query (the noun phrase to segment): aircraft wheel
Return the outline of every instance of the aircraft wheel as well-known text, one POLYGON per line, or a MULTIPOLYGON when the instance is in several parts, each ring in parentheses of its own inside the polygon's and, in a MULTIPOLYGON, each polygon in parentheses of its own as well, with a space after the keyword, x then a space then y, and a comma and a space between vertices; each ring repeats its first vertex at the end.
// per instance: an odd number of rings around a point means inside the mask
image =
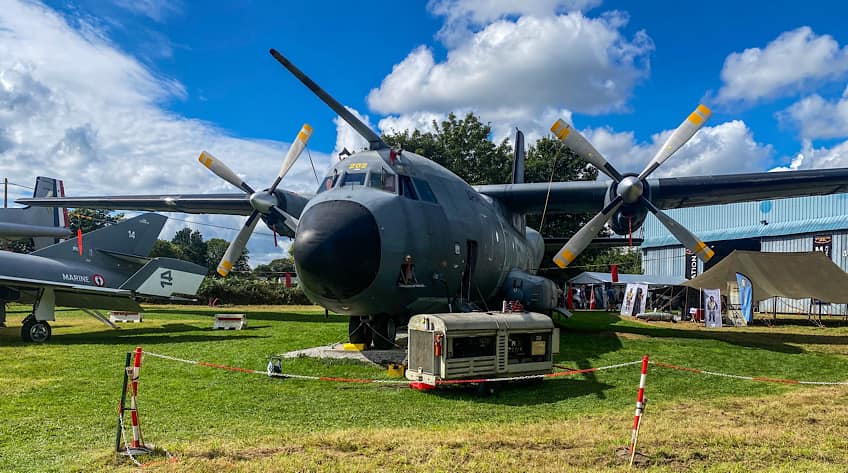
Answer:
POLYGON ((51 328, 47 321, 37 321, 34 317, 30 316, 25 319, 21 330, 22 338, 26 341, 37 343, 43 343, 49 340, 52 334, 51 328))
POLYGON ((394 347, 397 333, 397 325, 394 317, 383 316, 373 318, 371 325, 374 331, 373 337, 374 347, 377 349, 390 349, 394 347))
POLYGON ((349 318, 349 325, 348 329, 349 333, 349 342, 353 344, 363 344, 367 347, 371 344, 372 336, 371 330, 364 317, 354 316, 349 318))

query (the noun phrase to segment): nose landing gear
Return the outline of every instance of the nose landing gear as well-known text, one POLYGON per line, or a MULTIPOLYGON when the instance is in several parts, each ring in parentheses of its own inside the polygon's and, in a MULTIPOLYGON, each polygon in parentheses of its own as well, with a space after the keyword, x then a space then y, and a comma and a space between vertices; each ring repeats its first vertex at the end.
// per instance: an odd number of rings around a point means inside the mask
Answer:
POLYGON ((350 317, 348 330, 350 343, 355 344, 363 344, 367 347, 373 346, 376 349, 384 350, 394 348, 397 331, 397 323, 395 318, 387 315, 381 315, 377 316, 354 316, 350 317))

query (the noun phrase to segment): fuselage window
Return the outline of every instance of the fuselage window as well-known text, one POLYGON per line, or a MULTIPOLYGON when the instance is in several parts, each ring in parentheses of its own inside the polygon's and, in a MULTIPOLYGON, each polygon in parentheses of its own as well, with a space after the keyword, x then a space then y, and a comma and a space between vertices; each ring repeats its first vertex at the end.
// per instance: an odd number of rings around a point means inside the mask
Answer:
POLYGON ((346 172, 343 177, 342 186, 353 186, 360 185, 360 186, 365 184, 366 174, 365 172, 358 172, 356 173, 346 172))
POLYGON ((421 200, 433 203, 438 203, 434 194, 433 193, 431 188, 427 182, 421 179, 414 178, 414 182, 421 200))
POLYGON ((338 178, 338 174, 333 174, 335 175, 330 175, 326 176, 318 188, 317 193, 319 194, 334 187, 338 178))
POLYGON ((412 180, 409 176, 405 175, 398 175, 398 179, 400 184, 400 194, 405 197, 414 200, 418 200, 418 196, 412 184, 412 180))

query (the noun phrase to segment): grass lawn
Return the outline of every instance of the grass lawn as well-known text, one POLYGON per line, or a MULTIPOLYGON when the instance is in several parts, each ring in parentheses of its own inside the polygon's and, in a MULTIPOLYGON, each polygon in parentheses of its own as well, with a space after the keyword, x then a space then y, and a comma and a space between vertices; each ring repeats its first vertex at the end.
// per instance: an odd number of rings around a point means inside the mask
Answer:
MULTIPOLYGON (((151 471, 459 471, 627 471, 615 450, 629 441, 639 366, 548 380, 535 386, 505 386, 493 396, 480 399, 469 389, 447 389, 424 394, 404 387, 287 380, 187 365, 147 356, 142 369, 140 385, 140 417, 146 440, 169 449, 180 462, 150 466, 151 471)), ((131 463, 112 454, 125 353, 138 345, 149 351, 200 361, 264 370, 268 355, 345 340, 348 320, 312 307, 241 307, 225 309, 248 313, 248 331, 211 331, 213 309, 185 306, 150 306, 142 324, 125 324, 113 331, 75 310, 58 311, 52 341, 42 346, 21 343, 18 331, 27 308, 11 305, 7 328, 0 329, 0 471, 132 471, 131 463)), ((654 471, 845 471, 848 460, 848 386, 812 387, 762 383, 698 375, 651 366, 646 391, 649 402, 639 447, 650 459, 641 469, 654 471)), ((774 327, 704 329, 689 323, 641 323, 598 312, 582 312, 562 324, 560 364, 577 369, 637 360, 646 352, 657 361, 734 374, 807 380, 848 381, 848 325, 818 329, 799 319, 774 327)), ((351 362, 296 359, 283 366, 289 373, 372 378, 384 378, 383 370, 351 362)))

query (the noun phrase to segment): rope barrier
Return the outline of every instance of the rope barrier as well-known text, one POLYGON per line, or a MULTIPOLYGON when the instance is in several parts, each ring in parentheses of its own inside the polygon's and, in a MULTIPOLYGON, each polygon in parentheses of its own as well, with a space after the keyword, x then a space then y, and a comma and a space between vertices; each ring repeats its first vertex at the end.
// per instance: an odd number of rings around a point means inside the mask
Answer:
POLYGON ((679 366, 671 364, 654 361, 650 361, 650 363, 659 367, 681 371, 720 377, 760 382, 776 383, 781 384, 806 385, 848 385, 848 381, 808 381, 774 378, 737 375, 692 368, 679 366))

